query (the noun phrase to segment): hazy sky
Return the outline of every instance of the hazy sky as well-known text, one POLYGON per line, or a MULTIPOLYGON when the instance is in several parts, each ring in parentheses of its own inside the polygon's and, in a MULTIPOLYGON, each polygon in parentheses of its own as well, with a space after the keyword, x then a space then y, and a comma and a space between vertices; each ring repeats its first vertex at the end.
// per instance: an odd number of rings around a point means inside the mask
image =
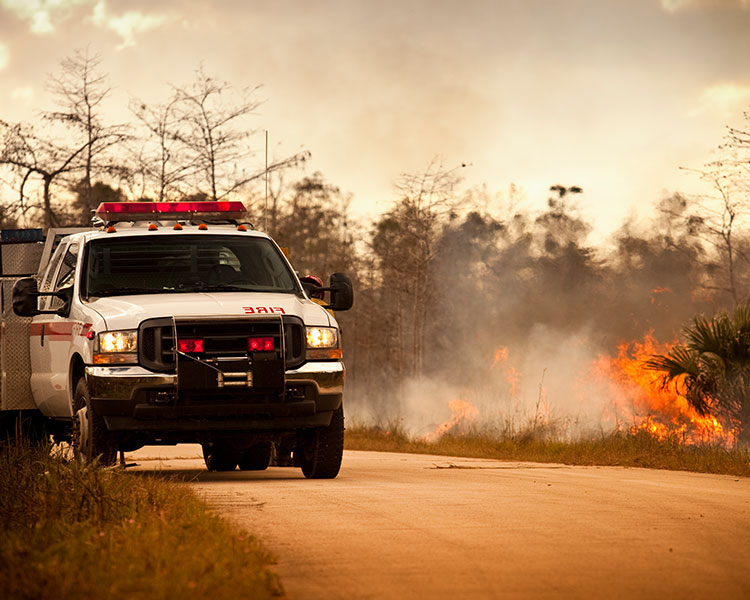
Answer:
POLYGON ((43 85, 47 74, 57 72, 60 59, 85 46, 102 55, 102 66, 116 89, 109 102, 114 119, 132 96, 162 102, 170 92, 166 83, 187 84, 202 61, 206 72, 240 87, 262 85, 257 97, 263 100, 256 127, 269 129, 273 154, 281 157, 302 147, 313 153, 308 171, 320 170, 330 182, 353 194, 358 211, 381 211, 394 198, 393 183, 400 172, 420 172, 437 155, 448 168, 464 163, 464 183, 506 193, 511 182, 521 186, 531 202, 541 203, 550 184, 579 185, 586 191, 580 203, 605 232, 637 206, 649 206, 667 190, 693 190, 696 180, 678 167, 699 167, 710 159, 728 123, 742 123, 742 112, 750 106, 750 0, 386 0, 368 2, 353 0, 257 1, 247 0, 0 0, 0 119, 34 119, 34 110, 51 107, 43 85))

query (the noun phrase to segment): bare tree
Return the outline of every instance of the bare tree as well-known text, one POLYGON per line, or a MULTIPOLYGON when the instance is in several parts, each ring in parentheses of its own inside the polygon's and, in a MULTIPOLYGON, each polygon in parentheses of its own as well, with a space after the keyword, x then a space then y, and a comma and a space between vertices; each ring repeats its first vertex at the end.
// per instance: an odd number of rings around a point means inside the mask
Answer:
POLYGON ((186 156, 183 145, 180 140, 188 135, 180 130, 182 124, 176 112, 176 106, 181 100, 176 93, 166 103, 152 107, 141 101, 135 100, 131 102, 131 110, 147 131, 147 138, 139 148, 136 157, 136 170, 142 178, 140 197, 152 192, 160 202, 175 197, 188 194, 188 182, 195 174, 199 166, 195 157, 186 156))
POLYGON ((197 70, 195 79, 191 84, 181 87, 173 87, 173 94, 165 104, 151 107, 140 101, 134 101, 130 108, 148 131, 148 142, 138 152, 139 169, 145 181, 143 187, 162 200, 177 196, 200 196, 214 200, 219 200, 237 193, 271 173, 289 168, 307 160, 309 152, 302 152, 272 162, 265 167, 254 168, 249 164, 255 153, 249 142, 251 137, 260 131, 251 127, 249 121, 261 103, 253 97, 259 87, 237 90, 228 83, 207 75, 202 67, 197 70))
POLYGON ((51 187, 60 177, 81 169, 81 158, 88 147, 85 143, 76 147, 69 147, 56 144, 38 136, 31 126, 20 123, 11 124, 0 120, 0 128, 2 128, 2 147, 0 147, 0 163, 9 167, 17 176, 18 203, 17 208, 21 215, 25 215, 29 208, 27 201, 27 187, 35 175, 42 179, 42 203, 44 226, 49 227, 59 225, 58 219, 52 207, 51 187))
POLYGON ((437 160, 433 160, 423 172, 418 174, 402 174, 396 185, 396 189, 401 198, 395 207, 378 222, 373 239, 373 251, 378 258, 385 285, 393 288, 393 300, 394 346, 402 352, 405 360, 397 360, 398 369, 404 362, 408 375, 420 375, 422 371, 425 334, 426 313, 433 298, 434 290, 431 270, 434 257, 435 242, 439 232, 438 225, 456 209, 458 201, 453 194, 460 179, 457 172, 460 167, 448 170, 437 160))
POLYGON ((101 57, 97 54, 90 54, 88 48, 75 50, 72 56, 67 57, 60 61, 60 73, 49 77, 48 87, 58 101, 58 110, 43 112, 43 118, 53 123, 59 123, 66 128, 75 145, 83 144, 84 151, 81 157, 82 180, 76 184, 83 214, 93 208, 92 187, 94 177, 104 175, 119 177, 124 176, 125 166, 113 156, 108 156, 108 151, 126 140, 125 128, 121 125, 105 125, 101 116, 104 101, 111 91, 106 75, 100 71, 101 57))
POLYGON ((688 223, 691 228, 713 252, 717 260, 715 270, 724 275, 716 282, 705 287, 727 293, 735 304, 747 296, 746 283, 750 262, 750 256, 746 253, 747 239, 742 237, 742 229, 750 215, 750 199, 747 172, 748 163, 738 156, 737 148, 726 144, 720 148, 723 154, 722 158, 707 164, 704 169, 688 169, 698 175, 711 186, 712 193, 692 198, 692 205, 688 217, 688 223))
POLYGON ((236 91, 227 83, 208 76, 201 67, 197 72, 195 81, 187 87, 175 88, 175 100, 174 109, 180 126, 172 131, 172 135, 184 146, 190 164, 194 166, 198 177, 194 189, 214 200, 221 199, 237 191, 251 181, 263 176, 263 171, 249 171, 244 167, 245 162, 253 153, 246 141, 257 131, 246 127, 246 118, 252 115, 261 103, 251 97, 258 88, 236 91))
POLYGON ((239 127, 243 119, 252 114, 261 103, 250 98, 257 89, 240 91, 238 101, 229 104, 224 98, 237 94, 228 83, 217 80, 205 74, 201 66, 197 72, 195 81, 187 87, 174 89, 177 102, 175 107, 180 121, 185 127, 185 131, 177 130, 173 133, 185 147, 190 155, 190 159, 200 170, 204 185, 208 185, 208 191, 201 190, 214 200, 223 197, 247 183, 245 173, 238 165, 251 153, 245 142, 254 131, 239 127))
POLYGON ((48 227, 61 224, 53 206, 52 187, 56 184, 63 184, 70 190, 76 190, 82 214, 75 218, 80 221, 87 211, 92 208, 92 180, 95 175, 113 175, 121 172, 122 167, 109 152, 126 138, 122 126, 105 126, 100 117, 102 103, 110 91, 104 75, 99 72, 100 59, 98 55, 91 56, 87 51, 77 50, 73 55, 60 61, 60 74, 50 77, 49 86, 58 102, 57 110, 42 112, 43 128, 21 123, 0 122, 2 130, 2 146, 0 150, 0 164, 6 165, 15 175, 18 194, 17 211, 23 216, 34 207, 28 204, 30 186, 36 178, 41 179, 41 206, 44 224, 48 227))

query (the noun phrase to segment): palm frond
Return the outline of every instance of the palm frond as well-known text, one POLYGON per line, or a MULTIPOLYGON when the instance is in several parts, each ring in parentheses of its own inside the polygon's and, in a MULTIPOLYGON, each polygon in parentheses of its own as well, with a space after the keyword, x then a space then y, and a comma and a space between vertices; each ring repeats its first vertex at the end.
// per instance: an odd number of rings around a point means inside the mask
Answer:
POLYGON ((736 330, 742 332, 750 332, 750 303, 745 302, 736 306, 732 315, 732 321, 736 330))
POLYGON ((727 376, 727 365, 723 357, 717 354, 710 352, 705 352, 697 356, 697 365, 702 375, 714 379, 719 383, 725 381, 727 376))
POLYGON ((695 317, 691 326, 687 327, 684 332, 688 340, 688 346, 698 353, 709 352, 721 355, 726 344, 731 337, 733 332, 726 314, 721 314, 710 319, 703 316, 695 317))
POLYGON ((747 407, 750 402, 750 302, 737 305, 731 312, 722 311, 712 317, 696 316, 684 332, 687 341, 685 345, 677 346, 665 356, 657 356, 648 361, 647 366, 664 372, 665 382, 681 374, 685 375, 686 398, 702 415, 711 412, 742 420, 741 415, 750 411, 747 407))
POLYGON ((682 345, 677 345, 670 350, 667 355, 653 355, 643 363, 646 369, 663 372, 665 383, 681 376, 685 376, 688 378, 697 377, 700 372, 700 366, 698 360, 698 353, 686 346, 682 345))

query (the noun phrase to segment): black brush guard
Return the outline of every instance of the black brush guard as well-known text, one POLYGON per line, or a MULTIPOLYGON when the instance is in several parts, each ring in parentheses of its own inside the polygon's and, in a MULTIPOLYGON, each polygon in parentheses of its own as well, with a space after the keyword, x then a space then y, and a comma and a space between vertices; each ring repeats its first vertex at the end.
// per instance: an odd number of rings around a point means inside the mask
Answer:
POLYGON ((139 362, 148 369, 159 372, 177 374, 177 392, 181 401, 189 404, 199 400, 202 396, 246 401, 252 397, 269 400, 283 398, 285 387, 285 370, 299 367, 304 361, 304 324, 296 317, 279 315, 270 317, 239 317, 217 318, 183 317, 150 319, 142 323, 139 332, 139 362), (270 351, 249 351, 248 339, 253 337, 272 338, 274 350, 270 351), (181 352, 178 348, 178 342, 185 339, 200 339, 204 345, 201 353, 181 352))

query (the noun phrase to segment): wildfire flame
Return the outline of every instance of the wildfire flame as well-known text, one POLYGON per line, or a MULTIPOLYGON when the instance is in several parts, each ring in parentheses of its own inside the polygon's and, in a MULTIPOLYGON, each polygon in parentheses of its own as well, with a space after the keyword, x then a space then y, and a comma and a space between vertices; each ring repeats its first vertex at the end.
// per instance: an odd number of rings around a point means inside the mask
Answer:
MULTIPOLYGON (((723 423, 712 415, 701 415, 692 407, 683 393, 684 381, 680 379, 665 386, 662 372, 645 369, 644 363, 656 354, 667 354, 676 343, 659 343, 651 332, 642 339, 618 344, 616 356, 601 355, 583 371, 577 381, 580 386, 580 393, 592 394, 591 384, 604 385, 605 390, 601 391, 601 418, 616 430, 635 432, 643 431, 660 440, 675 439, 688 444, 710 443, 731 446, 736 442, 739 429, 737 423, 723 423)), ((428 441, 434 441, 447 433, 459 434, 467 432, 466 425, 478 421, 480 410, 467 399, 470 394, 465 392, 448 403, 452 416, 424 437, 428 441)), ((511 401, 518 402, 517 394, 522 382, 522 373, 510 363, 508 347, 500 346, 494 352, 491 368, 498 371, 508 382, 511 401)), ((552 409, 543 380, 535 398, 520 398, 521 405, 533 410, 533 427, 550 422, 552 409)), ((665 293, 671 290, 658 288, 653 293, 665 293)))
POLYGON ((513 366, 508 366, 506 374, 506 379, 510 387, 510 394, 513 398, 517 395, 518 387, 520 380, 521 373, 513 366))
POLYGON ((508 361, 509 353, 508 348, 504 346, 500 346, 495 350, 493 364, 492 362, 492 367, 496 367, 501 364, 503 364, 508 361))
POLYGON ((737 433, 733 428, 727 428, 714 417, 700 415, 678 391, 683 389, 681 379, 668 386, 663 385, 662 373, 644 368, 643 362, 653 355, 667 353, 675 344, 660 344, 650 332, 642 341, 625 342, 618 345, 617 357, 599 356, 593 368, 608 384, 618 427, 630 421, 630 431, 646 431, 658 439, 674 436, 687 443, 715 443, 730 445, 734 443, 737 433))
POLYGON ((449 419, 439 425, 436 429, 425 436, 426 441, 434 441, 438 439, 443 435, 453 430, 458 428, 467 422, 472 422, 476 420, 479 415, 479 409, 468 401, 460 398, 449 401, 449 407, 451 411, 451 415, 449 419))
POLYGON ((510 395, 514 398, 517 394, 518 388, 520 382, 521 374, 519 370, 512 365, 508 364, 509 352, 508 348, 504 346, 500 346, 495 350, 492 364, 492 368, 499 368, 503 367, 505 370, 505 376, 509 386, 510 395))
POLYGON ((652 290, 650 300, 651 304, 656 304, 660 302, 660 297, 664 295, 673 293, 670 287, 658 286, 652 290))

